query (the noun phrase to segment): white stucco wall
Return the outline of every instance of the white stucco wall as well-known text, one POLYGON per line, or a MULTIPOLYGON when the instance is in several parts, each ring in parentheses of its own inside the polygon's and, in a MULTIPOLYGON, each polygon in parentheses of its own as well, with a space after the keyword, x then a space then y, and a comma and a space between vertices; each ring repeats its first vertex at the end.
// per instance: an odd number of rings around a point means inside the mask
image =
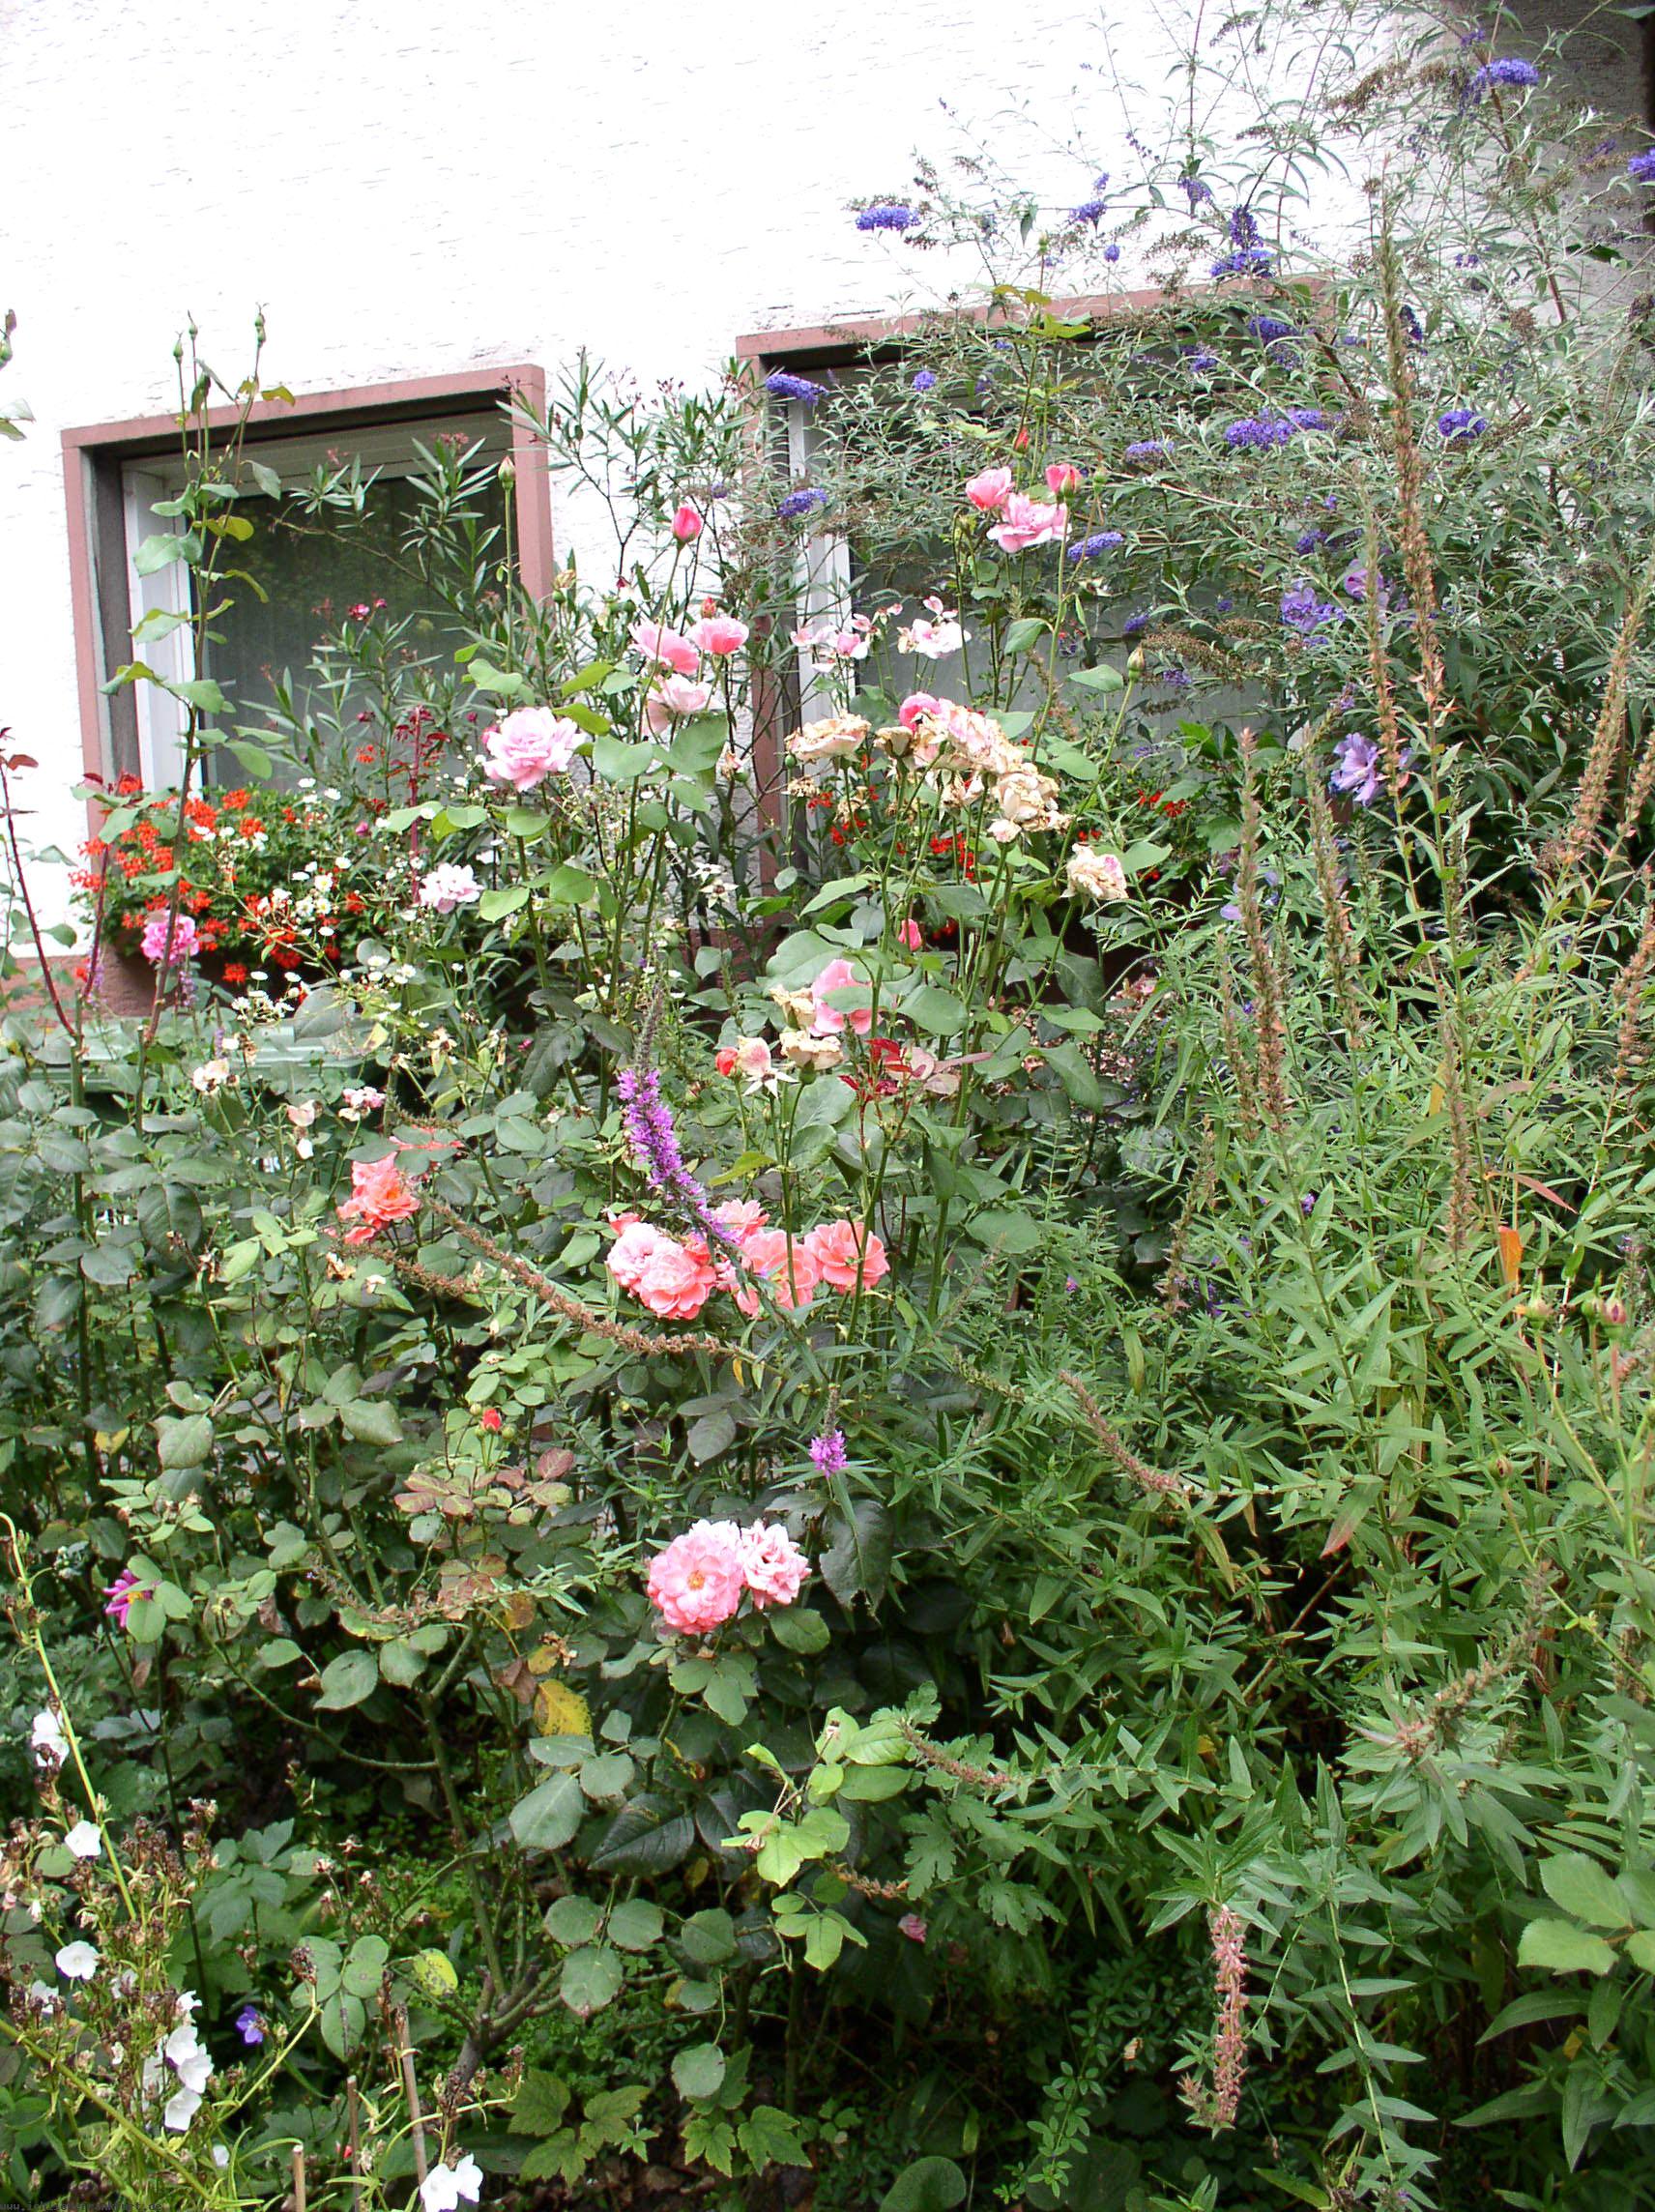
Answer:
MULTIPOLYGON (((37 417, 25 445, 0 447, 0 720, 43 767, 27 783, 33 842, 77 841, 78 729, 59 429, 174 405, 171 346, 187 314, 221 373, 241 375, 255 306, 268 316, 267 374, 300 392, 524 360, 552 367, 582 344, 647 379, 712 375, 740 332, 885 308, 908 279, 887 243, 857 234, 843 211, 850 195, 903 189, 916 144, 944 153, 957 142, 940 101, 994 136, 1016 105, 1063 138, 1099 53, 1090 0, 820 0, 783 10, 738 0, 532 0, 485 13, 440 0, 176 0, 150 10, 120 0, 0 0, 0 102, 7 118, 9 224, 0 293, 19 321, 7 393, 26 396, 37 417)), ((1076 198, 1088 182, 1078 158, 1056 165, 1076 198)))

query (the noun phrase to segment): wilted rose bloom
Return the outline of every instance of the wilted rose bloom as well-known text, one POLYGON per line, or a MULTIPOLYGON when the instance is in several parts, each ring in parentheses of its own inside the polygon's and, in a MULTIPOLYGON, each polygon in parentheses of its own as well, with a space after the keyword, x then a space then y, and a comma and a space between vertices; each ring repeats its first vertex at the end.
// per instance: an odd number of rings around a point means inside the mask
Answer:
POLYGON ((1038 503, 1022 494, 1014 493, 1005 502, 1002 521, 989 530, 989 537, 1006 552, 1019 553, 1063 539, 1067 530, 1068 510, 1066 505, 1038 503))
POLYGON ((386 1093, 374 1086, 357 1086, 344 1088, 339 1110, 341 1118, 357 1120, 372 1111, 376 1111, 385 1104, 386 1093))
POLYGON ((652 733, 658 735, 674 721, 699 713, 706 709, 711 697, 711 687, 706 683, 692 682, 681 675, 669 675, 653 684, 645 698, 645 721, 652 733))
POLYGON ((787 750, 797 762, 808 767, 823 761, 844 758, 857 753, 867 740, 870 726, 864 719, 844 713, 807 724, 787 740, 787 750))
POLYGON ((773 1078, 775 1072, 771 1050, 768 1040, 762 1037, 742 1037, 732 1050, 732 1064, 728 1072, 739 1074, 755 1090, 773 1078))
POLYGON ((431 911, 446 915, 464 905, 475 903, 481 895, 482 888, 470 865, 442 862, 428 872, 421 881, 418 896, 421 905, 431 911))
POLYGON ((771 1606, 792 1606, 810 1572, 809 1560, 785 1528, 759 1521, 740 1533, 740 1556, 746 1586, 756 1609, 763 1611, 771 1606))
POLYGON ((726 656, 739 651, 745 643, 749 634, 748 626, 736 618, 722 614, 713 614, 702 618, 692 626, 689 635, 700 651, 714 656, 726 656))
POLYGON ((857 975, 848 959, 838 957, 827 964, 814 979, 810 987, 814 1010, 811 1028, 819 1034, 840 1034, 848 1023, 857 1035, 867 1035, 874 1021, 871 1004, 858 1002, 847 1009, 842 1004, 843 993, 856 989, 866 999, 868 987, 857 975))
POLYGON ((202 1095, 213 1095, 228 1082, 231 1071, 228 1062, 217 1057, 200 1064, 191 1071, 191 1084, 202 1095))
POLYGON ((566 772, 583 734, 574 720, 555 714, 549 707, 516 709, 484 734, 484 774, 497 783, 508 784, 520 793, 533 789, 551 774, 566 772))
POLYGON ((780 1048, 782 1058, 792 1069, 807 1068, 814 1072, 825 1072, 837 1065, 845 1055, 838 1036, 793 1029, 782 1033, 780 1048))
POLYGON ((674 538, 681 543, 692 542, 701 536, 704 525, 701 513, 691 501, 683 501, 678 508, 674 515, 671 527, 674 538))
POLYGON ((363 1243, 396 1221, 412 1218, 419 1210, 418 1196, 402 1176, 393 1152, 372 1161, 352 1163, 352 1197, 335 1208, 339 1219, 357 1224, 346 1234, 346 1243, 363 1243))
POLYGON ((687 637, 659 623, 640 619, 630 633, 632 646, 646 660, 661 665, 682 676, 694 676, 699 664, 699 652, 687 637))
POLYGON ((1081 845, 1069 857, 1065 871, 1067 885, 1071 891, 1097 901, 1118 900, 1128 896, 1128 888, 1122 864, 1118 857, 1110 853, 1097 852, 1089 846, 1081 845))
POLYGON ((850 1292, 857 1287, 859 1275, 863 1287, 871 1287, 890 1272, 884 1241, 859 1223, 842 1220, 812 1228, 803 1242, 820 1278, 840 1292, 850 1292))
POLYGON ((1044 473, 1046 484, 1053 495, 1057 497, 1079 486, 1082 480, 1081 471, 1073 464, 1059 462, 1048 466, 1044 473))
POLYGON ((998 512, 1003 509, 1012 493, 1014 480, 1013 472, 1004 466, 982 471, 964 485, 964 496, 975 508, 982 512, 998 512))
POLYGON ((651 1562, 647 1582, 648 1596, 668 1626, 681 1633, 698 1635, 709 1633, 736 1615, 746 1586, 740 1532, 733 1523, 714 1523, 702 1520, 671 1541, 651 1562))
POLYGON ((897 1923, 899 1931, 908 1940, 923 1945, 927 1939, 928 1932, 927 1924, 917 1913, 910 1912, 903 1915, 897 1923))

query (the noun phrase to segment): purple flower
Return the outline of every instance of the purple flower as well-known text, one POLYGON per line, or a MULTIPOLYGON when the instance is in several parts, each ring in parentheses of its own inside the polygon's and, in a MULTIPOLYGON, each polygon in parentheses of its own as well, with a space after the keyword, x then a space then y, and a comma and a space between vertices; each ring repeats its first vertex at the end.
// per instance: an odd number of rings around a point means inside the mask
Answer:
POLYGON ((134 1599, 145 1599, 153 1594, 152 1587, 140 1585, 139 1578, 131 1568, 124 1570, 102 1593, 107 1601, 103 1610, 106 1615, 113 1617, 121 1629, 126 1630, 131 1606, 134 1599))
POLYGON ((1633 181, 1645 184, 1655 184, 1655 149, 1632 156, 1627 162, 1627 176, 1633 181))
POLYGON ((1327 418, 1321 409, 1310 407, 1301 407, 1288 409, 1288 420, 1297 431, 1322 431, 1329 427, 1327 418))
POLYGON ((1469 408, 1462 407, 1446 411, 1438 418, 1437 428, 1444 441, 1451 444, 1466 444, 1484 433, 1488 427, 1487 419, 1469 408))
POLYGON ((1069 221, 1076 223, 1087 223, 1095 226, 1107 212, 1108 202, 1100 196, 1087 200, 1069 211, 1069 221))
POLYGON ((1160 687, 1177 692, 1185 691, 1192 687, 1194 680, 1186 670, 1175 663, 1155 671, 1151 679, 1152 683, 1160 687))
POLYGON ((1166 458, 1171 449, 1171 441, 1155 439, 1137 442, 1129 445, 1123 451, 1122 460, 1127 465, 1149 464, 1156 463, 1166 458))
POLYGON ((1262 248, 1252 247, 1235 249, 1214 261, 1208 271, 1214 280, 1233 276, 1251 276, 1263 277, 1269 276, 1272 266, 1272 256, 1262 248))
POLYGON ((1221 364, 1220 356, 1205 346, 1199 345, 1182 349, 1189 368, 1195 371, 1209 371, 1217 369, 1221 364))
POLYGON ((1524 89, 1536 86, 1540 80, 1539 71, 1531 61, 1516 57, 1502 57, 1484 64, 1475 73, 1471 81, 1470 90, 1473 96, 1480 97, 1492 88, 1524 89))
POLYGON ((1230 612, 1234 604, 1233 598, 1229 596, 1221 596, 1215 602, 1216 611, 1222 614, 1230 612))
POLYGON ((1326 542, 1326 533, 1317 529, 1310 529, 1301 533, 1295 540, 1294 549, 1297 554, 1304 555, 1309 554, 1326 542))
POLYGON ((1301 1213, 1307 1218, 1313 1213, 1319 1194, 1310 1191, 1302 1196, 1300 1202, 1301 1213))
MULTIPOLYGON (((1369 572, 1365 565, 1359 563, 1352 566, 1342 578, 1342 586, 1349 596, 1359 601, 1366 598, 1369 587, 1369 572)), ((1382 609, 1388 601, 1388 585, 1380 573, 1376 581, 1379 605, 1382 609)))
POLYGON ((1127 637, 1136 635, 1146 627, 1149 619, 1148 610, 1136 613, 1125 620, 1122 625, 1122 636, 1127 637))
POLYGON ((1258 314, 1249 318, 1247 326, 1252 335, 1263 343, 1267 345, 1295 335, 1294 326, 1281 317, 1267 314, 1258 314))
POLYGON ((1367 807, 1374 803, 1383 787, 1383 766, 1377 742, 1361 733, 1351 732, 1346 735, 1336 749, 1335 766, 1329 779, 1329 789, 1348 795, 1359 805, 1367 807))
POLYGON ((617 1094, 622 1103, 623 1127, 634 1161, 644 1172, 652 1189, 681 1204, 692 1214, 708 1239, 728 1246, 737 1240, 711 1209, 705 1189, 684 1165, 671 1112, 660 1095, 658 1072, 652 1067, 624 1069, 617 1079, 617 1094))
POLYGON ((1116 531, 1102 531, 1090 535, 1068 548, 1066 557, 1071 564, 1091 559, 1104 552, 1118 548, 1126 542, 1123 534, 1116 531))
POLYGON ((1294 435, 1295 425, 1285 418, 1263 417, 1255 419, 1243 419, 1227 425, 1225 432, 1226 443, 1234 450, 1253 449, 1265 450, 1287 445, 1294 435))
POLYGON ((255 2006, 249 2003, 239 2013, 234 2023, 245 2045, 249 2048, 256 2048, 266 2040, 266 2028, 261 2014, 255 2006))
POLYGON ((1120 256, 1120 247, 1118 243, 1110 242, 1103 249, 1103 259, 1112 264, 1118 262, 1120 256))
POLYGON ((798 519, 808 514, 814 509, 828 506, 828 494, 820 488, 801 488, 786 495, 777 505, 776 511, 778 518, 787 521, 798 519))
POLYGON ((812 406, 826 394, 826 388, 807 379, 782 370, 774 370, 766 377, 766 388, 772 395, 791 400, 797 399, 812 406))
POLYGON ((874 204, 860 211, 856 217, 856 227, 862 232, 886 231, 903 232, 917 224, 920 218, 913 208, 904 203, 886 202, 874 204))
POLYGON ((1212 200, 1211 187, 1193 173, 1187 173, 1176 179, 1177 187, 1185 192, 1191 215, 1200 203, 1212 200))
POLYGON ((1308 639, 1339 617, 1339 610, 1333 603, 1320 601, 1310 582, 1299 582, 1281 597, 1280 617, 1284 626, 1293 629, 1308 639))
POLYGON ((844 1472, 849 1463, 845 1438, 842 1430, 834 1429, 812 1440, 808 1447, 809 1457, 819 1472, 828 1475, 844 1472))
POLYGON ((912 389, 917 393, 927 393, 934 389, 938 381, 936 373, 928 369, 920 369, 912 378, 912 389))

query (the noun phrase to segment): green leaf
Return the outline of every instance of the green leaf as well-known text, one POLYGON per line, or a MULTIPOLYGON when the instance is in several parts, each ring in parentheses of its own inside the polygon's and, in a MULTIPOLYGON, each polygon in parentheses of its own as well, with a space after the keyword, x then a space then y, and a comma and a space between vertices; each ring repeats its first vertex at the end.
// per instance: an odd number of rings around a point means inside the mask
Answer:
POLYGON ((808 2164, 796 2123, 777 2108, 758 2104, 740 2125, 738 2133, 741 2149, 756 2170, 762 2172, 769 2164, 805 2168, 808 2164))
POLYGON ((1004 649, 1009 654, 1025 653, 1032 649, 1049 626, 1043 620, 1031 617, 1025 617, 1012 622, 1005 632, 1004 649))
POLYGON ((601 1920, 601 1911, 596 1903, 584 1896, 569 1894, 555 1901, 547 1909, 543 1922, 547 1934, 561 1946, 572 1948, 590 1943, 597 1933, 601 1920))
POLYGON ((576 1779, 568 1773, 557 1773, 534 1789, 513 1806, 508 1817, 511 1832, 520 1846, 527 1849, 557 1849, 567 1844, 578 1828, 583 1813, 583 1798, 576 1779))
POLYGON ((338 1655, 323 1670, 321 1692, 317 1700, 318 1709, 345 1710, 363 1703, 378 1684, 379 1673, 374 1654, 363 1649, 352 1649, 338 1655))
POLYGON ((814 1655, 826 1649, 830 1640, 830 1631, 824 1617, 807 1607, 796 1606, 772 1609, 766 1616, 770 1633, 785 1649, 803 1655, 814 1655))
POLYGON ((1069 681, 1084 687, 1106 693, 1118 692, 1125 688, 1125 680, 1119 671, 1107 663, 1093 667, 1070 672, 1069 681))
POLYGON ((834 1597, 847 1607, 860 1594, 876 1607, 884 1594, 890 1566, 892 1543, 889 1517, 881 1501, 862 1498, 854 1502, 849 1519, 840 1512, 829 1521, 830 1541, 819 1563, 824 1580, 834 1597))
POLYGON ((532 696, 532 687, 521 675, 500 669, 479 655, 472 658, 467 669, 468 680, 476 689, 500 696, 528 698, 532 696))
POLYGON ((610 1913, 606 1933, 609 1940, 623 1951, 641 1952, 650 1949, 660 1939, 664 1930, 664 1915, 660 1907, 648 1900, 634 1899, 616 1906, 610 1913))
POLYGON ((699 1966, 713 1966, 725 1964, 736 1956, 737 1946, 734 1920, 728 1911, 715 1906, 697 1912, 684 1922, 678 1935, 677 1941, 684 1956, 699 1966))
POLYGON ((883 2198, 878 2212, 948 2212, 963 2201, 968 2192, 964 2173, 953 2160, 940 2156, 927 2156, 908 2166, 883 2198))
POLYGON ((1593 1927, 1618 1930, 1629 1925, 1633 1916, 1611 1878, 1596 1861, 1582 1853, 1570 1852, 1541 1862, 1540 1879, 1549 1896, 1561 1909, 1593 1927))
POLYGON ((619 1993, 624 1979, 621 1954, 605 1945, 591 1945, 572 1951, 565 1961, 558 1991, 564 2003, 581 2019, 586 2019, 611 2002, 619 1993))
POLYGON ((380 1674, 385 1681, 396 1687, 411 1687, 426 1667, 426 1657, 404 1639, 399 1638, 387 1643, 379 1647, 378 1660, 380 1674))
POLYGON ((1638 1930, 1628 1937, 1625 1947, 1627 1957, 1642 1971, 1655 1974, 1655 1933, 1647 1930, 1638 1930))
POLYGON ((478 911, 482 920, 492 922, 505 917, 518 911, 526 905, 530 896, 530 888, 527 884, 519 883, 486 891, 478 902, 478 911))
POLYGON ((341 1986, 352 1994, 367 2000, 377 1995, 390 1956, 389 1945, 381 1936, 365 1935, 356 1940, 341 1971, 341 1986))
POLYGON ((1518 1956, 1520 1965, 1565 1972, 1583 1971, 1601 1975, 1611 1970, 1615 1961, 1614 1951, 1601 1938, 1561 1920, 1546 1919, 1530 1921, 1522 1933, 1518 1956))
POLYGON ((930 985, 922 985, 901 1002, 899 1010, 918 1027, 933 1035, 944 1036, 963 1033, 969 1021, 967 1009, 959 1000, 946 992, 930 985))
POLYGON ((669 1798, 646 1792, 630 1801, 612 1820, 588 1861, 592 1871, 645 1876, 667 1872, 687 1857, 694 1842, 694 1825, 688 1815, 677 1812, 669 1798))
POLYGON ((387 1447, 399 1443, 402 1440, 402 1432, 393 1409, 383 1399, 349 1399, 339 1406, 339 1417, 345 1432, 357 1441, 387 1447))
POLYGON ((151 536, 141 542, 131 556, 131 567, 140 577, 155 574, 182 560, 199 558, 202 543, 196 534, 168 532, 151 536))
POLYGON ((159 1462, 161 1468, 170 1470, 193 1469, 206 1463, 213 1449, 214 1432, 212 1421, 205 1414, 190 1414, 179 1418, 161 1417, 156 1422, 159 1462))
POLYGON ((722 2085, 727 2070, 726 2057, 716 2043, 705 2042, 687 2048, 676 2053, 671 2062, 671 2073, 676 2087, 686 2100, 702 2101, 714 2097, 722 2085))
POLYGON ((1045 1062, 1056 1072, 1064 1091, 1074 1103, 1090 1113, 1101 1111, 1105 1103, 1104 1095, 1095 1073, 1078 1047, 1069 1041, 1045 1047, 1044 1054, 1045 1062))
POLYGON ((232 754, 246 772, 258 780, 269 780, 273 771, 272 754, 263 747, 247 740, 236 738, 221 741, 224 748, 232 754))
POLYGON ((213 679, 191 679, 179 682, 168 686, 174 694, 203 713, 214 713, 227 712, 230 703, 218 684, 213 679))
POLYGON ((542 2069, 533 2067, 526 2069, 511 2107, 508 2127, 509 2133, 544 2136, 554 2133, 561 2125, 567 2110, 571 2094, 566 2084, 558 2077, 542 2069))

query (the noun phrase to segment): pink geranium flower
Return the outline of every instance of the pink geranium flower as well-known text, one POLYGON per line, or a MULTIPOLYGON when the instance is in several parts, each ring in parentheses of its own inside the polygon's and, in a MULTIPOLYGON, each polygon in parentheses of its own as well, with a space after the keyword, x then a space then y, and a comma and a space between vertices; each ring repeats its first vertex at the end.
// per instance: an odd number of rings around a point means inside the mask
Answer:
POLYGON ((346 1234, 346 1243, 363 1244, 393 1223, 413 1217, 419 1210, 419 1197, 401 1175, 394 1152, 377 1160, 352 1163, 352 1197, 335 1208, 339 1219, 357 1224, 346 1234))
POLYGON ((861 1224, 840 1219, 812 1229, 804 1239, 805 1249, 820 1278, 836 1290, 846 1292, 856 1289, 859 1275, 863 1288, 876 1284, 890 1271, 884 1242, 861 1224))
POLYGON ((708 684, 691 682, 681 675, 669 675, 657 681, 645 695, 645 720, 652 733, 659 735, 674 721, 703 712, 711 698, 711 689, 708 684))
POLYGON ((723 656, 736 653, 745 644, 749 634, 749 626, 731 616, 715 613, 700 619, 692 627, 689 635, 694 644, 703 652, 714 656, 723 656))
POLYGON ((1012 491, 1014 480, 1011 468, 1001 467, 984 470, 965 484, 964 493, 968 501, 981 512, 997 512, 1004 509, 1012 491))
POLYGON ((833 1002, 848 990, 857 990, 865 996, 868 988, 857 975, 849 960, 839 957, 829 962, 811 983, 811 995, 815 1008, 812 1029, 816 1034, 839 1034, 848 1023, 857 1035, 867 1035, 874 1020, 871 1005, 859 1002, 846 1010, 833 1002))
POLYGON ((792 1606, 810 1571, 808 1558, 785 1528, 760 1521, 741 1532, 740 1553, 745 1581, 756 1609, 762 1611, 771 1606, 792 1606))
POLYGON ((740 1531, 732 1524, 702 1520, 671 1541, 651 1562, 647 1583, 648 1596, 668 1626, 681 1633, 705 1636, 736 1614, 747 1583, 740 1531))
POLYGON ((1068 509, 1063 503, 1046 504, 1037 502, 1021 493, 1013 493, 1005 503, 1002 521, 989 530, 989 537, 1007 552, 1018 553, 1062 539, 1068 529, 1068 509))
POLYGON ((497 783, 508 784, 520 793, 533 789, 549 775, 566 771, 583 734, 574 721, 556 715, 549 707, 516 709, 484 734, 484 774, 497 783))
POLYGON ((688 637, 659 623, 641 620, 634 625, 630 634, 632 646, 647 661, 663 666, 682 676, 694 676, 699 664, 699 653, 688 637))

